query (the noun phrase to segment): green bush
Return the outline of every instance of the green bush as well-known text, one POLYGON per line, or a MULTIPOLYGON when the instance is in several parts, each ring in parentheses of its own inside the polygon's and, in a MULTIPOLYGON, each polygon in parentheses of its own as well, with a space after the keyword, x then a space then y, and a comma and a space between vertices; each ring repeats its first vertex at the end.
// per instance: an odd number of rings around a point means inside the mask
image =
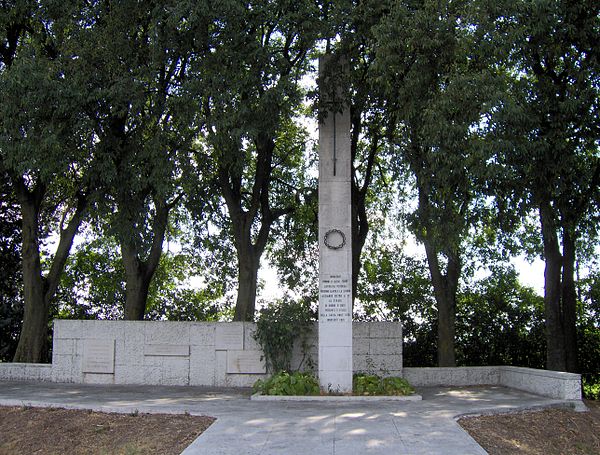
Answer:
POLYGON ((295 372, 291 374, 287 372, 280 372, 265 380, 257 380, 253 387, 254 393, 260 393, 264 395, 320 395, 320 390, 318 380, 310 373, 295 372))
POLYGON ((309 347, 308 342, 308 335, 312 332, 314 316, 311 311, 309 302, 303 301, 297 302, 284 298, 260 310, 256 323, 256 330, 253 336, 262 349, 267 368, 270 373, 277 373, 283 371, 300 370, 302 367, 312 369, 312 360, 308 354, 309 347), (300 341, 303 358, 300 363, 293 369, 291 363, 294 340, 300 341))
POLYGON ((409 395, 415 392, 414 388, 405 379, 398 377, 388 377, 382 378, 376 375, 362 373, 358 373, 353 375, 353 393, 356 395, 362 395, 366 396, 373 395, 377 395, 400 396, 409 395))
POLYGON ((582 375, 583 397, 589 400, 600 400, 600 374, 595 375, 582 375))

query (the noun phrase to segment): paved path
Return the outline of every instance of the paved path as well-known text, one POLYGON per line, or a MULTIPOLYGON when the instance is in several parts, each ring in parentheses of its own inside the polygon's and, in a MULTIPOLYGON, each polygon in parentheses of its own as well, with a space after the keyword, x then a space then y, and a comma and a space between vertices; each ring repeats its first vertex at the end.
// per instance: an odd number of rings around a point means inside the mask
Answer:
POLYGON ((249 401, 249 390, 190 387, 132 386, 98 386, 70 384, 16 382, 0 382, 0 405, 13 405, 49 406, 119 412, 184 413, 215 416, 219 419, 183 452, 184 455, 274 455, 432 454, 461 455, 486 453, 455 421, 456 416, 564 405, 568 403, 500 387, 426 388, 418 390, 424 401, 402 402, 262 402, 249 401))

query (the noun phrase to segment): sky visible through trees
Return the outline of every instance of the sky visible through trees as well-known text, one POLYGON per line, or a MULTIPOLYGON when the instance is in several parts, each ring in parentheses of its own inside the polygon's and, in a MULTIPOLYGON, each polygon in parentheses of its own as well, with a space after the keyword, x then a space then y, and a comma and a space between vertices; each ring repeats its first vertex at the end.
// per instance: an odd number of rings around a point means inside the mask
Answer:
POLYGON ((418 2, 390 0, 344 1, 299 0, 185 2, 13 0, 0 3, 0 173, 7 205, 2 205, 2 254, 6 261, 22 261, 18 286, 4 286, 0 319, 5 359, 30 362, 48 360, 49 322, 53 317, 202 320, 254 320, 258 308, 286 298, 315 308, 318 294, 316 135, 319 111, 349 109, 351 116, 354 299, 356 318, 401 320, 406 327, 409 363, 450 365, 497 360, 564 370, 600 370, 599 302, 598 228, 600 224, 599 13, 597 2, 548 0, 418 2), (499 343, 507 332, 535 347, 536 355, 526 359, 517 350, 482 359, 465 329, 466 323, 495 328, 488 343, 499 343), (332 71, 316 83, 316 60, 325 53, 332 54, 332 71), (318 92, 329 84, 340 87, 340 96, 325 110, 318 92))

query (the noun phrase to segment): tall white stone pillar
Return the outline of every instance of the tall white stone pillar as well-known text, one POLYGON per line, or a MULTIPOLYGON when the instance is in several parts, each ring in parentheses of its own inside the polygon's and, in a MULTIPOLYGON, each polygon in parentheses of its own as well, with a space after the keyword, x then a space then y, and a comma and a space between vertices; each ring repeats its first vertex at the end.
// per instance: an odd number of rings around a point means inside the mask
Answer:
MULTIPOLYGON (((337 112, 329 111, 322 119, 319 125, 319 363, 319 381, 322 390, 347 393, 352 391, 352 285, 351 220, 351 164, 350 141, 350 115, 348 107, 337 112)), ((328 59, 324 56, 319 62, 321 75, 328 59)), ((329 102, 334 95, 321 92, 329 102)))

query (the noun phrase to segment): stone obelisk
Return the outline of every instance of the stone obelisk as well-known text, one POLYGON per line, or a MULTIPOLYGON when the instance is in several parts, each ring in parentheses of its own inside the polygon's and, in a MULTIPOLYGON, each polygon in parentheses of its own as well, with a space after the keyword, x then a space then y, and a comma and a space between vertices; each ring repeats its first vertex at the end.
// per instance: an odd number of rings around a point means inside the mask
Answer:
MULTIPOLYGON (((351 191, 350 108, 336 105, 333 99, 340 94, 340 89, 335 87, 332 93, 326 93, 321 85, 321 94, 329 111, 320 115, 319 132, 319 336, 319 380, 321 389, 325 391, 348 393, 352 390, 352 290, 351 191)), ((320 58, 319 65, 321 81, 324 77, 324 66, 333 61, 330 56, 320 58)))

